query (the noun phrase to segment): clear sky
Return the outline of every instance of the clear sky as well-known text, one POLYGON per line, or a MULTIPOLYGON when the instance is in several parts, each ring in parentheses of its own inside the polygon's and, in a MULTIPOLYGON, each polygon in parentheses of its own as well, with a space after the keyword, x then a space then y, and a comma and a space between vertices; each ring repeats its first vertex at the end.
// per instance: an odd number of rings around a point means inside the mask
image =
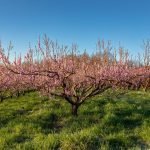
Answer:
POLYGON ((52 39, 64 44, 70 45, 72 43, 78 43, 80 50, 81 50, 86 48, 89 52, 94 50, 96 47, 96 43, 98 39, 111 40, 113 44, 117 47, 119 42, 132 53, 136 53, 142 51, 141 46, 144 39, 150 38, 150 0, 0 0, 0 39, 5 48, 10 40, 13 42, 15 52, 16 51, 20 51, 24 52, 28 47, 30 41, 33 47, 39 36, 45 33, 52 39))

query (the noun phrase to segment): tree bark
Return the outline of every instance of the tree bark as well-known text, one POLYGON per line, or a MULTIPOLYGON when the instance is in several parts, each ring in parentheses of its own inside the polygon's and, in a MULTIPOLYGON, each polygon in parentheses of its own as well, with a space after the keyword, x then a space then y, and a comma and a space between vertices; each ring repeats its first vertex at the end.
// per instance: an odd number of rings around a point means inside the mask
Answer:
POLYGON ((16 97, 18 98, 20 96, 20 92, 18 91, 17 90, 16 97))
POLYGON ((80 106, 76 105, 72 105, 72 115, 74 116, 78 116, 78 107, 80 106))
POLYGON ((0 102, 3 102, 3 98, 4 97, 0 96, 0 102))

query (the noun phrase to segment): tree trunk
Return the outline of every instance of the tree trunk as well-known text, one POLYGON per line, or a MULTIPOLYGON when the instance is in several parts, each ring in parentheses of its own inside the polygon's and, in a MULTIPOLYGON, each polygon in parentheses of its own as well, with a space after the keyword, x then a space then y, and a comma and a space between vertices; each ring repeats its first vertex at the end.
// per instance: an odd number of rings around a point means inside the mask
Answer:
POLYGON ((23 89, 22 94, 24 97, 25 95, 25 91, 23 89))
POLYGON ((80 106, 76 105, 72 105, 72 115, 74 116, 78 116, 78 107, 80 106))
POLYGON ((144 88, 145 93, 148 89, 150 82, 150 80, 148 80, 144 88))
POLYGON ((17 99, 20 95, 19 91, 17 91, 16 95, 17 99))
POLYGON ((4 97, 0 96, 0 102, 3 102, 3 98, 4 97))

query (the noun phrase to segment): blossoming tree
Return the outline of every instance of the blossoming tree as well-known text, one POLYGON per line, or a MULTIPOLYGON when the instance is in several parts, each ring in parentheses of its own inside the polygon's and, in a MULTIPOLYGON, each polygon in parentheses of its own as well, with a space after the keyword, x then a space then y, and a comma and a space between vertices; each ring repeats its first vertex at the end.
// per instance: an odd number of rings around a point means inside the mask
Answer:
MULTIPOLYGON (((150 76, 150 67, 145 67, 141 68, 134 66, 130 67, 127 62, 129 60, 126 54, 124 58, 122 52, 120 55, 120 59, 121 60, 117 61, 116 57, 109 57, 110 43, 105 44, 102 42, 101 48, 105 52, 98 57, 98 54, 91 56, 85 53, 83 54, 78 54, 76 45, 72 45, 70 49, 66 46, 59 46, 57 42, 50 41, 45 35, 44 42, 44 48, 39 39, 38 45, 35 50, 30 49, 24 59, 20 56, 14 60, 14 62, 10 61, 8 56, 3 52, 1 47, 0 53, 0 57, 5 67, 13 74, 19 75, 22 79, 21 82, 23 87, 28 84, 32 88, 39 90, 42 94, 46 94, 48 96, 57 96, 62 98, 68 102, 71 106, 72 115, 77 116, 78 114, 78 108, 87 100, 94 96, 102 93, 107 90, 111 88, 119 88, 136 89, 140 88, 142 84, 145 79, 149 80, 150 76)), ((150 86, 148 80, 148 87, 150 86)))

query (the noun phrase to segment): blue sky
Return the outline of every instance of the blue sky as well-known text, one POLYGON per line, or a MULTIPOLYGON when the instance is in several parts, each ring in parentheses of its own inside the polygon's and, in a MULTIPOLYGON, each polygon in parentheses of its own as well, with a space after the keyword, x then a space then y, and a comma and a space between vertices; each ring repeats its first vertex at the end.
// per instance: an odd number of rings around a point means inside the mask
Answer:
POLYGON ((98 39, 111 40, 113 44, 117 47, 119 42, 127 49, 132 53, 142 52, 141 44, 142 45, 142 40, 150 38, 150 0, 0 0, 0 39, 5 48, 11 39, 13 43, 14 47, 14 51, 23 52, 28 48, 29 42, 34 46, 39 36, 45 33, 52 39, 64 44, 71 45, 71 43, 78 43, 80 51, 87 49, 89 53, 96 48, 96 43, 98 39))

